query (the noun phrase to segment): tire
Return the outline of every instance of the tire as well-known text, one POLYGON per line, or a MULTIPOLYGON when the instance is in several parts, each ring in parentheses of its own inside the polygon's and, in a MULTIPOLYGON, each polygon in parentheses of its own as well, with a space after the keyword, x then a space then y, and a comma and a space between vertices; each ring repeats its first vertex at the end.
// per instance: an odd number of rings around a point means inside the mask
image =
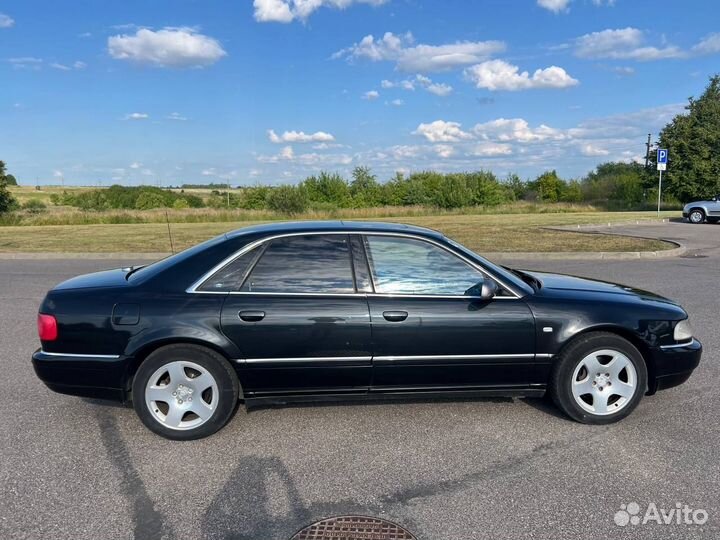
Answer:
POLYGON ((630 342, 615 334, 603 332, 594 332, 580 336, 565 347, 558 356, 554 365, 549 383, 549 391, 554 402, 569 417, 579 422, 587 424, 608 424, 616 422, 628 416, 640 402, 647 388, 647 369, 641 353, 630 342))
POLYGON ((695 224, 700 224, 704 222, 706 217, 704 211, 698 208, 693 208, 688 215, 688 219, 690 223, 695 224))
POLYGON ((215 433, 227 423, 235 410, 239 396, 239 380, 226 359, 214 351, 204 347, 188 344, 173 344, 158 349, 150 354, 141 364, 134 378, 132 386, 133 406, 140 420, 152 431, 166 438, 174 440, 191 440, 203 438, 215 433))

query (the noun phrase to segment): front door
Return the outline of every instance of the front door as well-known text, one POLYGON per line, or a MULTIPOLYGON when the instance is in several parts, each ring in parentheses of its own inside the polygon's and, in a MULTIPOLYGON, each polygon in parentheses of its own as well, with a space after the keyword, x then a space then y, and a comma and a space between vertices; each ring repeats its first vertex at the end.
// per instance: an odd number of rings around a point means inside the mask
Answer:
POLYGON ((374 283, 375 293, 369 295, 373 337, 373 376, 372 391, 415 391, 490 388, 526 387, 533 379, 535 336, 533 315, 525 302, 504 290, 494 299, 486 301, 465 292, 487 278, 475 267, 443 247, 420 239, 401 237, 367 235, 364 243, 374 283))
POLYGON ((357 293, 351 262, 350 240, 347 235, 304 235, 273 239, 259 250, 239 290, 228 295, 222 309, 221 320, 223 331, 242 351, 242 358, 238 359, 245 395, 264 396, 279 394, 332 393, 364 393, 368 390, 371 374, 371 335, 369 314, 366 296, 357 293))

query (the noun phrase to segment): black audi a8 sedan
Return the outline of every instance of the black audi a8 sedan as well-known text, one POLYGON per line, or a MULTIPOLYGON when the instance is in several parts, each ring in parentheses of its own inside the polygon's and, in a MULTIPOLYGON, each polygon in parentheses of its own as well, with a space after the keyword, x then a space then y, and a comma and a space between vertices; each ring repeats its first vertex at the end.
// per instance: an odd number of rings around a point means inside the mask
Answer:
POLYGON ((140 419, 151 430, 170 439, 186 440, 208 436, 226 425, 240 399, 246 404, 399 397, 540 396, 549 393, 558 407, 573 420, 590 424, 608 424, 628 416, 644 395, 685 382, 699 362, 702 346, 693 336, 686 313, 677 303, 652 293, 625 286, 563 275, 515 270, 497 266, 434 230, 399 224, 329 221, 284 223, 248 227, 222 235, 147 266, 102 271, 69 279, 48 292, 38 312, 38 328, 41 346, 32 356, 35 372, 50 389, 63 393, 132 403, 140 419))

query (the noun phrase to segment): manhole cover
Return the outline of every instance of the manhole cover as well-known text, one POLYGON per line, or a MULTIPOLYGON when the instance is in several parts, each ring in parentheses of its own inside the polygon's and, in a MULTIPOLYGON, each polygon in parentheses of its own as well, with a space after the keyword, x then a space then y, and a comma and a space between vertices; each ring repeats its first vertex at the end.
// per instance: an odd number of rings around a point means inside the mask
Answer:
POLYGON ((303 529, 294 535, 290 540, 416 540, 416 537, 399 525, 381 519, 361 516, 340 516, 326 519, 315 523, 303 529))

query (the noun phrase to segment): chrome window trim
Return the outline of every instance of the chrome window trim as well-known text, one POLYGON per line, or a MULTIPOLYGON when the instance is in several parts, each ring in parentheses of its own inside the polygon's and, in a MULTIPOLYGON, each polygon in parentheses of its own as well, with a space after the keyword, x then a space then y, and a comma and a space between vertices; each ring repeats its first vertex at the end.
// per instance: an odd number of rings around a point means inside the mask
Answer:
POLYGON ((44 355, 58 357, 66 357, 89 358, 96 358, 113 359, 120 359, 120 355, 93 354, 66 353, 47 352, 41 349, 39 352, 44 355))
MULTIPOLYGON (((203 275, 186 289, 186 293, 201 294, 262 294, 302 296, 357 296, 365 294, 379 294, 381 293, 298 293, 266 292, 262 293, 234 291, 229 292, 201 291, 197 290, 202 284, 218 271, 252 249, 265 242, 269 242, 275 239, 296 236, 325 235, 344 235, 357 234, 365 236, 389 236, 413 239, 430 243, 444 250, 463 261, 480 272, 485 276, 495 280, 514 297, 504 297, 500 296, 495 298, 519 299, 523 296, 514 288, 498 277, 489 272, 484 267, 462 255, 451 250, 446 246, 432 239, 415 234, 408 233, 355 230, 357 231, 327 230, 329 231, 317 231, 285 233, 273 235, 254 241, 227 257, 203 275)), ((480 298, 461 295, 453 296, 431 295, 393 294, 381 294, 384 296, 390 296, 406 298, 417 298, 421 297, 434 298, 480 298)))

